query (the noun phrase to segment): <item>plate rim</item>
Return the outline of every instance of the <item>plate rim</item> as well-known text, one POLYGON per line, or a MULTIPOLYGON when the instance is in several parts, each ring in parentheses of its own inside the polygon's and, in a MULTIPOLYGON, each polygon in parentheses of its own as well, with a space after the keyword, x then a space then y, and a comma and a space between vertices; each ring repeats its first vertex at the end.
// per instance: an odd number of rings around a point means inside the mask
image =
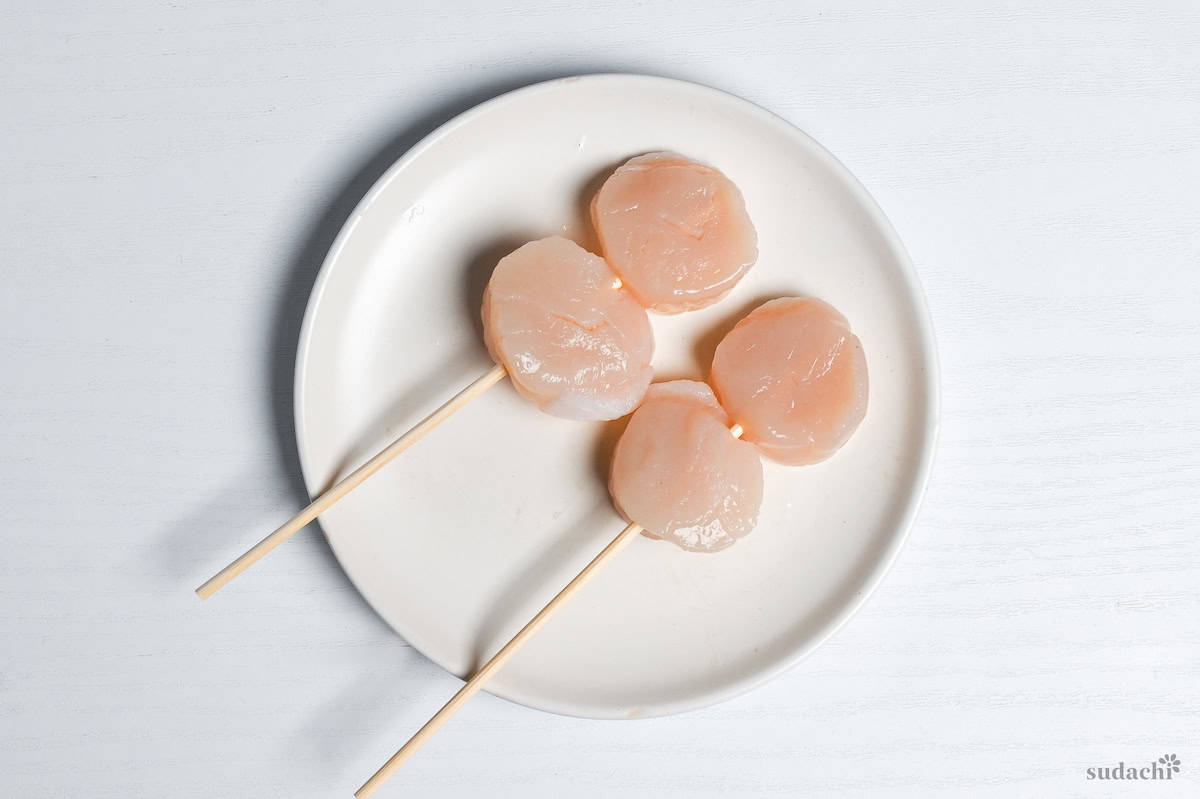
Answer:
MULTIPOLYGON (((927 299, 912 260, 888 217, 857 177, 818 141, 785 118, 738 95, 697 82, 641 73, 602 72, 560 77, 531 84, 499 94, 460 113, 429 132, 391 164, 359 200, 334 239, 318 271, 304 311, 297 345, 293 385, 293 410, 297 451, 306 492, 313 497, 312 466, 306 445, 305 392, 314 321, 338 257, 362 217, 383 190, 427 149, 450 133, 496 106, 530 95, 581 82, 627 81, 687 92, 729 103, 783 131, 822 160, 871 220, 895 260, 915 309, 917 339, 926 365, 923 384, 927 399, 921 424, 925 430, 915 471, 914 490, 909 493, 895 529, 873 566, 865 573, 852 599, 844 603, 809 639, 766 667, 684 699, 644 707, 636 718, 655 718, 707 707, 742 695, 784 674, 825 643, 862 608, 890 571, 908 539, 927 492, 939 436, 941 399, 940 366, 934 329, 927 299)), ((531 696, 521 691, 488 688, 483 689, 492 695, 534 709, 566 716, 594 719, 626 719, 627 715, 531 696)), ((447 672, 464 677, 415 644, 379 611, 371 596, 356 581, 318 518, 321 532, 350 583, 387 626, 408 645, 447 672)))

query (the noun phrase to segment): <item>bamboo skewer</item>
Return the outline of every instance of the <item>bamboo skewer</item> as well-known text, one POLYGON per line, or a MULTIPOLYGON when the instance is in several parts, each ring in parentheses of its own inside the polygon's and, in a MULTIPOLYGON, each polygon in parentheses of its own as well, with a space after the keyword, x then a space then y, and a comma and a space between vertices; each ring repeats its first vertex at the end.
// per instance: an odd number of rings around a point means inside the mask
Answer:
POLYGON ((497 364, 485 374, 473 382, 361 466, 318 497, 296 515, 195 590, 201 599, 206 599, 332 506, 347 494, 451 416, 504 378, 507 373, 502 365, 497 364))
POLYGON ((477 693, 500 668, 563 606, 585 585, 604 564, 626 546, 643 528, 636 523, 630 523, 573 579, 546 605, 465 684, 444 706, 355 793, 356 799, 365 799, 370 796, 423 745, 473 696, 477 693))

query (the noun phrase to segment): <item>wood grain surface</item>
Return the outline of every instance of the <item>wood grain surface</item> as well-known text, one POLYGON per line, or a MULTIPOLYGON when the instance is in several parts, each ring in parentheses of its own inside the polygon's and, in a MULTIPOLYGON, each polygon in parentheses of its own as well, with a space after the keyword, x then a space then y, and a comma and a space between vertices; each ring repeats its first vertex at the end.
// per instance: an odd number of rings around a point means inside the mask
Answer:
POLYGON ((831 3, 465 2, 421 3, 9 2, 0 5, 0 505, 5 511, 0 582, 0 795, 15 797, 346 797, 460 685, 398 639, 356 595, 315 528, 304 531, 206 604, 191 589, 304 504, 292 431, 292 366, 301 314, 319 262, 350 209, 384 168, 435 125, 498 92, 550 77, 593 71, 637 71, 686 78, 740 94, 785 116, 834 151, 876 196, 909 247, 931 302, 943 371, 943 426, 931 488, 906 550, 866 608, 815 655, 763 689, 707 710, 656 720, 604 722, 549 716, 482 694, 381 792, 381 796, 662 797, 737 796, 1200 796, 1200 7, 1193 3, 831 3), (1086 779, 1087 768, 1147 763, 1172 752, 1181 772, 1152 785, 1086 779))

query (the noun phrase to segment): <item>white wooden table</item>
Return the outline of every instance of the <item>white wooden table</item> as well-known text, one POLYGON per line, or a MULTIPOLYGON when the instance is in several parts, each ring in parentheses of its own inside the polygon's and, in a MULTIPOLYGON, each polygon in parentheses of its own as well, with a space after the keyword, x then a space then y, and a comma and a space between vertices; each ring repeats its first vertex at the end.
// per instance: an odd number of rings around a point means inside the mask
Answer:
POLYGON ((299 506, 301 492, 291 429, 290 376, 300 315, 321 257, 351 207, 388 164, 435 124, 500 91, 552 76, 593 71, 646 71, 716 85, 781 113, 831 148, 874 193, 906 241, 928 293, 940 341, 944 416, 938 461, 923 513, 896 567, 862 613, 814 656, 760 691, 699 713, 645 722, 598 722, 550 716, 481 696, 390 784, 386 796, 1200 796, 1200 10, 1193 2, 1138 10, 1126 4, 1038 3, 987 10, 954 4, 643 3, 447 2, 435 11, 408 4, 36 2, 13 0, 0 7, 0 500, 4 513, 0 582, 0 795, 15 797, 347 797, 459 684, 405 645, 358 598, 315 529, 304 533, 204 605, 190 589, 299 506), (1181 772, 1152 786, 1087 779, 1087 768, 1147 763, 1173 752, 1181 772))

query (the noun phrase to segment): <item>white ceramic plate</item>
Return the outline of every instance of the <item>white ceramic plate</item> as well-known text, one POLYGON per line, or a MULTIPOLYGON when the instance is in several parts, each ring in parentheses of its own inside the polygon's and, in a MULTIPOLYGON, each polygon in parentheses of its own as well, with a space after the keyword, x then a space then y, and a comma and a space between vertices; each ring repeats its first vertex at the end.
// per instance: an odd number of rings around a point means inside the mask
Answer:
MULTIPOLYGON (((479 305, 484 284, 499 257, 527 240, 561 232, 595 250, 585 208, 590 196, 613 167, 635 154, 667 148, 718 167, 740 186, 759 235, 761 259, 730 296, 708 310, 670 317, 653 315, 658 379, 705 376, 714 345, 735 321, 766 298, 811 293, 846 314, 868 354, 870 381, 869 415, 845 448, 825 464, 796 469, 766 463, 765 502, 756 532, 721 554, 687 554, 669 543, 640 538, 619 556, 489 684, 493 693, 546 711, 593 717, 637 717, 681 712, 733 696, 777 674, 817 646, 861 604, 895 555, 913 519, 930 465, 936 425, 936 364, 930 324, 914 271, 893 229, 861 185, 825 150, 787 122, 744 100, 698 85, 642 75, 599 75, 546 82, 498 97, 443 125, 397 162, 360 203, 327 257, 311 298, 300 341, 295 391, 299 450, 309 491, 318 492, 491 366, 480 337, 479 305)), ((520 399, 506 382, 486 394, 326 514, 321 524, 350 579, 385 620, 416 648, 454 674, 466 675, 509 637, 623 527, 604 487, 609 451, 621 426, 556 420, 520 399)))

